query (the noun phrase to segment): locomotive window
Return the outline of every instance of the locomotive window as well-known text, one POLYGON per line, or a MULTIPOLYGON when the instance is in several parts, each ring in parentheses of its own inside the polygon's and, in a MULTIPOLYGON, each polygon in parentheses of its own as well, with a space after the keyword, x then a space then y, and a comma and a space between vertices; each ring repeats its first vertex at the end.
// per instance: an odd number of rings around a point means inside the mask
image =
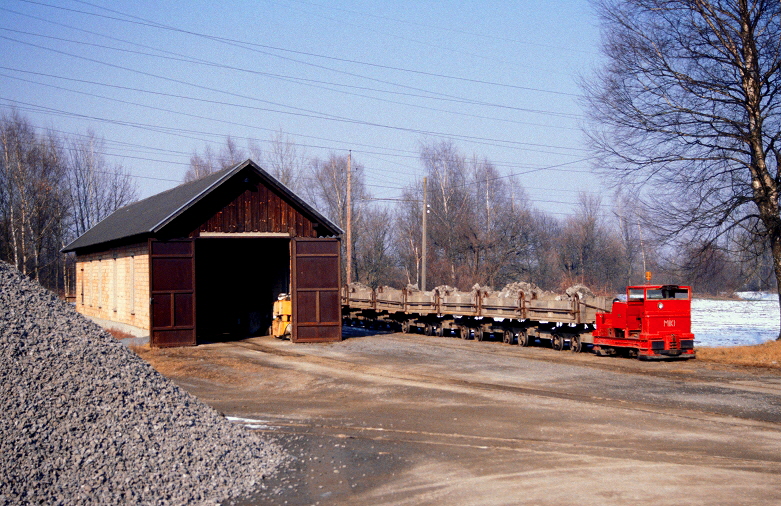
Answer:
POLYGON ((643 300, 644 298, 644 290, 642 289, 629 289, 629 300, 643 300))
POLYGON ((667 298, 663 296, 662 290, 648 290, 647 293, 647 298, 650 299, 660 299, 667 298))
POLYGON ((681 299, 685 300, 689 298, 689 294, 688 290, 680 288, 676 286, 666 286, 662 288, 663 299, 681 299))

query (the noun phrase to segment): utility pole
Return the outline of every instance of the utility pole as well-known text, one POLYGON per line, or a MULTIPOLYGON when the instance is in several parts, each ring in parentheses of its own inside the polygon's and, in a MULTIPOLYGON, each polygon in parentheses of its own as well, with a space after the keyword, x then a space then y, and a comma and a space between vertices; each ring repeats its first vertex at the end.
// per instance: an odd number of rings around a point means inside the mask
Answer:
POLYGON ((347 172, 346 219, 346 254, 347 258, 346 263, 346 279, 348 286, 352 281, 352 185, 351 162, 351 149, 348 153, 347 166, 347 172))
POLYGON ((650 273, 647 269, 645 252, 644 249, 644 245, 642 231, 640 226, 639 219, 637 221, 637 225, 640 241, 641 249, 643 264, 643 269, 646 280, 646 284, 649 284, 650 280, 650 273))
POLYGON ((426 291, 427 259, 427 217, 428 213, 427 194, 427 178, 423 176, 423 204, 422 227, 421 277, 421 290, 426 291))

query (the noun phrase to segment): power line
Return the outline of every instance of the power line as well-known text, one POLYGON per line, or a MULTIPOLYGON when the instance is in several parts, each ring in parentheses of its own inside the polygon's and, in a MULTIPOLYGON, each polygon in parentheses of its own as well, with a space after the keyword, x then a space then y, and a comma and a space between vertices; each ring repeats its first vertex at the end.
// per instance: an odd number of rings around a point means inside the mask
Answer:
MULTIPOLYGON (((4 100, 17 104, 22 104, 32 108, 31 111, 38 111, 42 109, 50 113, 61 115, 79 117, 112 124, 117 124, 155 132, 163 131, 168 134, 209 143, 213 142, 198 137, 194 137, 185 133, 209 136, 213 136, 218 135, 213 133, 194 130, 176 129, 170 129, 142 123, 122 122, 105 118, 84 115, 60 110, 0 97, 0 100, 4 100)), ((563 166, 588 160, 588 158, 551 166, 549 165, 538 167, 533 167, 526 171, 499 176, 490 180, 517 176, 539 171, 544 170, 550 170, 574 173, 586 173, 591 171, 586 170, 568 169, 562 169, 563 166)), ((325 149, 340 150, 339 148, 309 145, 301 145, 305 147, 324 147, 325 149)), ((137 159, 149 161, 162 161, 158 160, 139 157, 133 157, 137 159)), ((162 149, 141 145, 135 145, 159 151, 162 149)), ((164 161, 166 163, 175 163, 181 165, 186 165, 185 163, 164 161)), ((519 165, 513 164, 506 164, 507 167, 516 167, 519 165)), ((188 156, 192 153, 178 152, 179 153, 188 156)), ((393 156, 405 156, 403 155, 390 155, 393 156)), ((370 152, 360 152, 363 153, 372 153, 370 152)), ((412 158, 418 158, 417 155, 412 158)))
MULTIPOLYGON (((177 53, 138 43, 59 23, 0 7, 1 10, 75 30, 167 54, 173 56, 166 56, 74 40, 6 28, 0 28, 6 31, 78 44, 153 57, 164 58, 176 61, 203 65, 252 74, 314 87, 344 94, 401 105, 451 113, 466 115, 455 111, 427 107, 340 90, 336 90, 326 86, 336 86, 344 88, 417 98, 482 106, 570 119, 580 119, 579 115, 554 111, 520 107, 481 101, 434 92, 418 88, 411 88, 426 93, 426 95, 373 88, 362 86, 290 76, 237 67, 222 63, 218 63, 177 53)), ((516 122, 520 124, 536 125, 532 123, 471 115, 477 118, 516 122)), ((573 129, 575 128, 551 125, 538 125, 552 128, 573 129)), ((399 84, 375 79, 376 81, 395 86, 399 84)))
MULTIPOLYGON (((0 27, 0 30, 47 39, 99 48, 157 58, 208 66, 276 79, 335 92, 353 97, 359 97, 397 105, 479 119, 523 125, 570 130, 579 130, 575 127, 556 125, 550 125, 474 114, 386 99, 358 93, 335 89, 311 83, 325 83, 321 81, 291 77, 248 69, 187 57, 180 57, 159 55, 143 52, 74 40, 7 28, 0 27)), ((391 93, 430 99, 435 97, 426 97, 421 95, 407 94, 354 86, 347 86, 335 83, 326 83, 335 86, 343 86, 351 88, 360 88, 381 93, 391 93)), ((546 111, 527 109, 523 109, 524 112, 531 112, 542 114, 555 115, 556 113, 546 111)), ((98 85, 108 86, 101 83, 92 83, 98 85)), ((60 79, 69 79, 61 76, 60 79)), ((177 54, 169 52, 165 51, 170 54, 177 54)))
MULTIPOLYGON (((132 19, 125 19, 58 6, 30 0, 20 0, 24 2, 62 10, 135 24, 182 33, 249 49, 256 47, 306 56, 384 69, 404 72, 428 76, 501 87, 526 91, 532 91, 579 98, 581 95, 569 93, 488 81, 448 75, 385 65, 295 50, 223 37, 209 35, 164 24, 80 0, 77 2, 96 8, 124 16, 132 19)), ((358 75, 348 74, 357 77, 367 77, 358 75)), ((316 65, 306 62, 299 62, 310 65, 316 65)), ((334 71, 338 70, 328 69, 334 71)))
POLYGON ((481 144, 521 150, 521 146, 543 147, 576 151, 584 151, 584 148, 575 148, 563 146, 553 146, 535 143, 488 138, 458 134, 449 134, 441 132, 395 126, 343 117, 282 104, 205 86, 130 68, 50 48, 0 35, 0 39, 8 40, 50 51, 64 55, 155 78, 244 99, 288 108, 298 112, 270 109, 260 109, 282 114, 341 122, 381 128, 391 130, 441 137, 448 137, 475 142, 481 144))
POLYGON ((591 52, 574 48, 569 48, 547 44, 543 44, 504 37, 500 37, 480 32, 474 32, 433 25, 398 19, 387 16, 352 10, 331 5, 326 6, 312 2, 308 2, 301 0, 293 0, 297 3, 305 4, 327 9, 334 10, 356 14, 367 17, 407 24, 429 29, 432 28, 439 30, 472 37, 478 37, 506 42, 510 42, 543 48, 577 52, 585 54, 594 54, 591 52))

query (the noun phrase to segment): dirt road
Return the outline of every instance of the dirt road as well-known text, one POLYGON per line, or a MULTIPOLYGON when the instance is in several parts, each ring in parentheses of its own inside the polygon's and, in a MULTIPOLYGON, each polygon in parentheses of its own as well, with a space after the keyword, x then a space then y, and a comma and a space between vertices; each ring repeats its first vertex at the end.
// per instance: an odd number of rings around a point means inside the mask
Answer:
POLYGON ((185 350, 159 350, 141 353, 177 383, 217 409, 278 438, 294 457, 284 472, 265 481, 265 490, 236 504, 486 505, 509 504, 561 505, 648 504, 781 504, 781 375, 777 371, 737 369, 692 362, 655 363, 473 341, 400 334, 349 338, 342 343, 303 345, 267 338, 205 345, 185 350))

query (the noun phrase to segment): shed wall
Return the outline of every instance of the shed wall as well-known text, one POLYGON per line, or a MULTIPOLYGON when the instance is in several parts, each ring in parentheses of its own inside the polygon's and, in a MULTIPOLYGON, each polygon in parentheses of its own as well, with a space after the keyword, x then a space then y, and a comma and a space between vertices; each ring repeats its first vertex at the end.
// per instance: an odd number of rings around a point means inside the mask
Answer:
POLYGON ((282 197, 271 189, 261 184, 246 189, 202 223, 193 235, 197 236, 203 232, 232 233, 277 233, 286 234, 290 237, 317 237, 318 233, 310 219, 304 216, 282 197))
POLYGON ((76 256, 76 310, 85 315, 134 326, 148 331, 150 322, 149 307, 150 294, 149 289, 149 259, 147 242, 133 245, 114 248, 96 253, 76 256))

